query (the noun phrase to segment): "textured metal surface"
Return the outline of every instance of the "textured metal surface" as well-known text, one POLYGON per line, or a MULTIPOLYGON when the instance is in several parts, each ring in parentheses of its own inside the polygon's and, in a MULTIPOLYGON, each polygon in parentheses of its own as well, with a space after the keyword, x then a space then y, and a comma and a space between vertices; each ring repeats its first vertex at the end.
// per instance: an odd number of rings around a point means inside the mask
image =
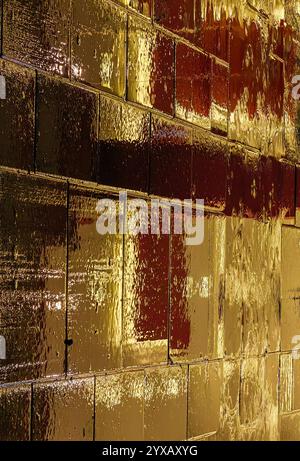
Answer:
POLYGON ((1 34, 0 91, 0 440, 155 440, 299 440, 300 383, 299 346, 300 329, 299 306, 300 177, 299 154, 299 102, 295 100, 294 77, 299 74, 299 1, 267 0, 5 0, 0 3, 1 34), (117 202, 119 188, 149 201, 149 194, 170 199, 205 199, 205 242, 199 247, 185 246, 185 235, 98 235, 96 225, 98 200, 105 197, 117 202))
POLYGON ((93 439, 94 390, 94 378, 86 379, 59 382, 48 384, 38 384, 34 387, 33 394, 33 411, 32 428, 33 440, 59 440, 88 441, 93 439))
POLYGON ((121 303, 122 289, 123 245, 122 236, 116 235, 99 235, 96 230, 97 213, 96 206, 101 195, 74 186, 70 188, 69 194, 68 237, 68 339, 73 342, 69 349, 68 358, 69 372, 94 372, 109 368, 120 368, 121 323, 122 307, 121 303))

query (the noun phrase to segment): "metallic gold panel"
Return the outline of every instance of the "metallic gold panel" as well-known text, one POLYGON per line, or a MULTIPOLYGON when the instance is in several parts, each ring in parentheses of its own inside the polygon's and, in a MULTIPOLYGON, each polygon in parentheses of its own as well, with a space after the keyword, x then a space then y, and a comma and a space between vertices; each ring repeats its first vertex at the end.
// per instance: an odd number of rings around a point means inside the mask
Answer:
POLYGON ((273 354, 265 357, 257 358, 249 358, 242 361, 241 376, 240 412, 241 424, 241 438, 244 440, 278 440, 278 380, 279 358, 279 354, 273 354))
POLYGON ((22 385, 18 387, 0 387, 0 412, 1 416, 0 421, 0 441, 30 441, 30 425, 31 403, 31 386, 22 385))
POLYGON ((64 76, 68 76, 70 64, 69 45, 70 17, 70 0, 10 0, 4 2, 3 21, 3 26, 5 33, 3 36, 3 54, 18 61, 22 61, 35 67, 64 76))
POLYGON ((37 102, 37 148, 36 157, 37 169, 44 172, 92 181, 95 177, 97 158, 97 136, 99 109, 99 98, 96 92, 89 91, 45 75, 39 75, 37 85, 38 89, 37 102))
POLYGON ((124 259, 124 295, 123 318, 123 338, 122 345, 124 366, 164 363, 167 361, 168 345, 168 288, 169 266, 169 235, 134 235, 126 234, 125 238, 124 259))
POLYGON ((72 48, 72 66, 71 68, 72 78, 91 85, 95 87, 104 89, 119 96, 123 96, 125 91, 125 46, 126 14, 117 6, 105 0, 73 0, 73 7, 72 48))
POLYGON ((1 293, 0 300, 0 335, 6 339, 6 360, 1 360, 0 369, 0 381, 9 382, 60 374, 64 372, 65 306, 65 289, 67 196, 65 183, 28 176, 0 172, 0 217, 1 221, 0 278, 1 293))
POLYGON ((122 278, 122 253, 123 249, 122 236, 109 234, 103 235, 98 234, 96 224, 98 216, 96 210, 98 200, 104 197, 99 194, 71 185, 69 197, 68 244, 69 269, 68 284, 68 339, 74 343, 69 347, 68 360, 68 371, 81 373, 116 368, 120 368, 121 316, 122 278))
POLYGON ((281 281, 282 287, 281 326, 282 348, 283 351, 289 351, 294 347, 293 340, 294 336, 300 335, 300 323, 299 300, 299 285, 300 263, 300 230, 296 228, 285 226, 282 230, 282 244, 281 281))
POLYGON ((152 7, 153 9, 152 3, 156 0, 125 0, 128 4, 129 7, 144 15, 148 17, 151 17, 152 13, 152 7))
POLYGON ((174 96, 174 44, 172 39, 160 32, 152 28, 149 23, 138 18, 129 16, 128 47, 128 100, 139 103, 149 107, 153 107, 172 116, 175 108, 173 102, 174 96))
POLYGON ((283 415, 280 418, 280 425, 281 429, 280 434, 280 440, 283 441, 299 441, 300 439, 300 412, 295 413, 283 415))
POLYGON ((221 384, 222 376, 220 363, 216 362, 206 362, 202 364, 189 366, 188 410, 188 438, 194 438, 206 434, 218 431, 220 415, 221 395, 221 384))
POLYGON ((176 116, 180 118, 196 124, 208 129, 210 129, 211 125, 210 117, 211 111, 211 99, 212 61, 209 55, 193 49, 182 43, 177 43, 176 48, 176 116))
POLYGON ((227 241, 225 290, 224 333, 225 349, 227 354, 239 354, 242 346, 245 353, 249 355, 263 354, 266 350, 271 351, 278 351, 280 338, 279 329, 280 301, 280 255, 281 227, 279 221, 271 221, 267 223, 263 223, 253 220, 234 218, 227 218, 227 241), (232 333, 232 324, 235 325, 235 334, 232 333), (263 285, 260 280, 264 280, 263 285))
POLYGON ((0 59, 0 75, 5 78, 5 83, 6 99, 0 99, 0 157, 1 165, 29 170, 33 169, 34 157, 34 108, 35 86, 35 73, 31 70, 0 59))
POLYGON ((100 129, 99 127, 100 160, 97 173, 98 183, 114 186, 143 191, 148 191, 149 162, 149 154, 148 147, 150 135, 150 114, 137 108, 103 96, 100 96, 100 129))
POLYGON ((205 218, 204 233, 204 242, 197 246, 186 246, 185 235, 172 235, 171 248, 171 295, 170 299, 171 305, 170 330, 170 353, 173 361, 194 360, 203 357, 223 355, 223 335, 221 319, 222 311, 222 298, 221 275, 224 270, 224 252, 222 247, 225 243, 225 220, 208 216, 205 218))
POLYGON ((145 440, 167 440, 165 441, 185 440, 187 431, 186 423, 187 405, 187 367, 181 367, 151 368, 146 370, 145 396, 144 417, 145 422, 144 433, 145 440))
POLYGON ((144 371, 138 371, 112 375, 103 376, 96 379, 96 416, 95 425, 96 423, 95 436, 96 440, 119 440, 130 441, 143 440, 143 432, 144 434, 143 421, 144 393, 144 371))
POLYGON ((221 363, 223 368, 222 375, 221 409, 220 416, 220 428, 218 434, 218 440, 223 440, 230 441, 239 439, 239 408, 240 386, 240 359, 235 360, 225 360, 221 363))
POLYGON ((89 441, 93 439, 94 411, 94 378, 88 379, 77 379, 70 381, 64 381, 45 384, 35 384, 33 390, 33 403, 32 436, 33 440, 38 441, 89 441))
POLYGON ((281 413, 284 413, 292 411, 293 403, 293 362, 291 354, 282 354, 280 357, 280 404, 279 408, 281 413))

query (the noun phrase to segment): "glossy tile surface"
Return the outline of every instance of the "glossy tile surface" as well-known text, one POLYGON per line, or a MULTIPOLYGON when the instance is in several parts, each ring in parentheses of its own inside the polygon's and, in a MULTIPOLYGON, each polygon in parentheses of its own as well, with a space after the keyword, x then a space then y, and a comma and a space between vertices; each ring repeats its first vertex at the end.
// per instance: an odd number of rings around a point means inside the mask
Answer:
POLYGON ((68 349, 68 371, 80 373, 93 372, 120 367, 121 319, 122 313, 121 309, 123 253, 122 235, 98 234, 96 224, 99 216, 96 210, 97 203, 104 196, 71 185, 69 193, 68 238, 68 266, 69 270, 68 283, 68 338, 72 343, 68 349))
POLYGON ((0 441, 30 441, 30 423, 31 401, 31 385, 24 385, 17 387, 5 387, 0 388, 0 410, 1 414, 0 427, 0 441))
POLYGON ((126 18, 126 14, 116 6, 105 0, 90 0, 83 2, 80 0, 74 0, 72 12, 73 16, 73 24, 71 33, 72 39, 72 64, 71 71, 72 79, 81 81, 97 88, 101 88, 119 96, 123 96, 125 91, 125 40, 126 18))

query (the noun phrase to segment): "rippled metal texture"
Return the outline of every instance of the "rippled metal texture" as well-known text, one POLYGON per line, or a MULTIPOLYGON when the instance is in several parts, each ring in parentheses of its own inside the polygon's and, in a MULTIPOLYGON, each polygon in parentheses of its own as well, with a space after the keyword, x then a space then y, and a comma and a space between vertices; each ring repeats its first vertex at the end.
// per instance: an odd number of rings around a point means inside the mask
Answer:
POLYGON ((0 281, 1 285, 0 310, 0 335, 6 339, 6 359, 0 361, 0 379, 2 383, 62 374, 64 369, 65 309, 66 309, 65 290, 67 192, 65 185, 58 182, 1 172, 0 176, 1 238, 1 266, 0 281))
POLYGON ((102 184, 127 188, 146 192, 148 188, 149 152, 150 128, 150 114, 134 107, 106 97, 100 97, 100 115, 99 142, 100 160, 98 165, 97 174, 98 182, 102 184))
MULTIPOLYGON (((300 440, 300 363, 298 359, 300 336, 299 292, 300 227, 299 104, 295 99, 294 77, 299 74, 300 30, 299 0, 5 0, 0 3, 1 34, 0 91, 0 440, 300 440), (118 193, 126 190, 131 198, 192 199, 205 199, 204 242, 199 246, 186 246, 186 236, 171 231, 169 235, 101 235, 97 232, 98 200, 110 199, 119 212, 118 193)), ((129 222, 134 212, 129 210, 126 215, 129 222)))
POLYGON ((81 179, 90 180, 95 178, 97 165, 97 150, 99 103, 99 95, 95 93, 41 74, 37 80, 37 127, 38 133, 37 140, 36 163, 37 169, 44 172, 81 179))
POLYGON ((91 372, 120 367, 121 319, 122 313, 121 309, 123 254, 123 241, 121 235, 108 235, 102 236, 96 232, 97 211, 96 207, 101 195, 72 186, 69 192, 68 239, 68 339, 73 341, 68 353, 68 368, 70 372, 91 372))
POLYGON ((94 390, 94 378, 88 379, 77 379, 70 381, 58 382, 47 384, 38 384, 34 386, 33 393, 33 409, 32 428, 33 440, 47 440, 66 441, 70 440, 85 441, 93 440, 94 390))
POLYGON ((0 59, 0 73, 5 79, 5 92, 6 99, 0 99, 0 154, 1 164, 7 166, 16 167, 27 170, 33 168, 34 158, 34 106, 35 84, 35 75, 34 71, 0 59))
POLYGON ((96 87, 105 89, 119 96, 123 96, 125 89, 125 37, 126 17, 123 12, 109 2, 104 0, 89 0, 84 2, 81 0, 73 0, 72 52, 72 68, 71 72, 73 78, 96 87))
POLYGON ((69 33, 71 19, 70 0, 17 0, 3 1, 3 22, 5 33, 3 36, 3 54, 9 57, 29 64, 50 72, 56 73, 62 76, 68 76, 70 68, 69 33))

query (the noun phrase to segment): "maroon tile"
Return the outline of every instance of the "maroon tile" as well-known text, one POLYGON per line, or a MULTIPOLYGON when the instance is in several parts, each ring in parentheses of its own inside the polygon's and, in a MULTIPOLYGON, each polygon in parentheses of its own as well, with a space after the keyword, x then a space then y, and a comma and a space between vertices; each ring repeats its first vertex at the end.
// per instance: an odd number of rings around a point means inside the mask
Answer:
POLYGON ((153 29, 149 23, 138 18, 130 17, 129 21, 128 50, 128 97, 130 101, 136 102, 144 105, 148 107, 153 107, 168 114, 173 115, 174 109, 174 44, 171 38, 158 31, 153 29))
POLYGON ((126 235, 124 253, 124 297, 123 320, 123 362, 125 366, 166 362, 167 358, 168 323, 168 285, 169 263, 169 235, 126 235))
POLYGON ((223 134, 227 134, 228 124, 228 118, 229 96, 229 69, 227 66, 215 59, 212 62, 212 85, 211 89, 212 93, 212 99, 211 120, 212 130, 217 133, 223 134))
POLYGON ((100 121, 99 144, 99 151, 100 159, 97 171, 97 177, 99 183, 123 188, 144 191, 148 191, 149 149, 150 123, 150 114, 131 106, 105 97, 100 97, 100 121))
POLYGON ((232 149, 231 153, 227 178, 228 178, 227 186, 226 207, 226 214, 230 216, 232 214, 245 217, 257 218, 261 215, 263 206, 261 188, 261 168, 260 159, 258 155, 242 149, 233 150, 232 149))
POLYGON ((224 208, 225 204, 229 150, 227 142, 221 138, 212 135, 208 136, 204 133, 199 132, 195 132, 194 137, 194 142, 192 172, 192 183, 193 197, 199 199, 204 199, 205 205, 216 208, 224 208))
POLYGON ((1 165, 28 170, 33 169, 34 159, 34 109, 35 87, 35 73, 31 70, 0 59, 0 75, 5 78, 5 83, 6 99, 0 99, 0 159, 1 165))
MULTIPOLYGON (((201 0, 201 24, 197 42, 199 46, 205 50, 226 61, 228 61, 229 47, 229 21, 228 14, 229 16, 227 0, 201 0)), ((238 8, 242 8, 239 4, 238 8)))
POLYGON ((37 112, 38 132, 36 161, 38 170, 44 172, 87 180, 94 180, 97 157, 97 135, 99 103, 98 94, 68 83, 63 82, 45 75, 38 75, 38 89, 37 112))
POLYGON ((11 0, 4 2, 3 19, 3 28, 5 32, 3 35, 3 54, 16 60, 21 61, 43 70, 59 74, 67 77, 69 72, 69 63, 70 57, 69 53, 70 9, 70 0, 58 0, 54 2, 51 0, 11 0))
POLYGON ((192 153, 192 135, 191 130, 182 126, 155 116, 153 116, 152 123, 152 131, 150 161, 150 193, 153 194, 172 198, 187 199, 191 198, 191 175, 192 153))
POLYGON ((176 47, 176 114, 178 117, 200 125, 206 128, 210 128, 211 92, 211 79, 212 67, 211 58, 207 55, 201 52, 195 50, 182 43, 178 43, 176 47))
POLYGON ((199 32, 201 24, 201 13, 200 9, 201 5, 201 0, 174 0, 170 1, 166 0, 155 0, 154 18, 157 23, 177 34, 193 42, 197 41, 197 35, 199 32))

